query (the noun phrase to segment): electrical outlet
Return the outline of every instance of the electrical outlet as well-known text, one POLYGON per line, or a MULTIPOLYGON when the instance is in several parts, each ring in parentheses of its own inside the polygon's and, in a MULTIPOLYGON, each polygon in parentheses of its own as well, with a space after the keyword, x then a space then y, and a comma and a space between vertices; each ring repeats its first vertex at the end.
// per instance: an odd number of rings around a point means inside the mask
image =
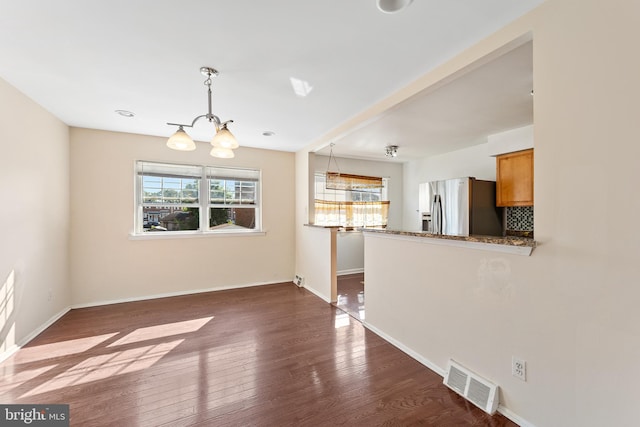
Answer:
POLYGON ((297 286, 302 287, 304 284, 304 278, 302 275, 296 274, 294 280, 294 282, 297 286))
POLYGON ((526 361, 523 360, 515 357, 516 356, 512 356, 512 375, 517 378, 521 379, 522 381, 526 381, 526 361))

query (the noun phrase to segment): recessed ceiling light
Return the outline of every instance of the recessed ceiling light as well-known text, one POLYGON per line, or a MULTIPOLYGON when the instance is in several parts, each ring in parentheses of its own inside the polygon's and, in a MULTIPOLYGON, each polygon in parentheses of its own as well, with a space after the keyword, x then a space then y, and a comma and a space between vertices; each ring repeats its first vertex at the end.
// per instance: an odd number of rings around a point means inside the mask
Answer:
POLYGON ((399 12, 409 6, 412 2, 412 0, 376 0, 376 3, 379 10, 385 13, 395 13, 399 12))
POLYGON ((135 116, 135 113, 125 110, 115 110, 115 114, 116 113, 124 117, 126 117, 130 118, 135 116))
POLYGON ((275 135, 275 132, 271 131, 265 131, 261 134, 266 137, 270 137, 275 135))

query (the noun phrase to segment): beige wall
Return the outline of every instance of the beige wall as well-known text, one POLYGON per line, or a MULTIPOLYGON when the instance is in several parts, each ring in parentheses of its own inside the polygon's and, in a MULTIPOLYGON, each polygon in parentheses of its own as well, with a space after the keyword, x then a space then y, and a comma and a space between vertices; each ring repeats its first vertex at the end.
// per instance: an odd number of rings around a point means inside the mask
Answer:
POLYGON ((640 157, 640 106, 640 56, 635 53, 640 35, 640 1, 548 0, 536 9, 383 102, 389 104, 404 99, 408 94, 434 85, 516 39, 534 38, 535 231, 539 246, 530 257, 432 245, 376 236, 365 237, 365 274, 367 278, 367 323, 440 370, 451 357, 501 385, 502 410, 524 425, 551 426, 637 426, 637 385, 640 375, 640 311, 637 307, 640 297, 640 239, 637 164, 640 157), (510 376, 511 356, 526 359, 528 379, 525 383, 510 376))
POLYGON ((336 250, 337 263, 336 270, 338 275, 357 273, 364 271, 364 239, 361 231, 343 231, 337 233, 336 250))
POLYGON ((40 331, 42 326, 55 319, 67 310, 70 304, 68 243, 69 217, 68 127, 6 82, 0 78, 0 197, 2 204, 0 211, 0 359, 4 352, 12 350, 15 345, 22 345, 40 331))
POLYGON ((176 152, 165 147, 165 138, 83 129, 71 128, 71 260, 71 277, 73 302, 75 306, 169 294, 291 281, 294 273, 294 153, 244 148, 237 149, 234 161, 215 159, 208 154, 208 143, 198 143, 198 149, 192 152, 176 152), (219 236, 177 239, 130 240, 129 235, 133 228, 134 196, 134 164, 135 160, 143 160, 255 168, 262 170, 263 224, 266 235, 240 236, 219 236))
POLYGON ((309 222, 309 195, 313 193, 314 154, 304 151, 300 151, 295 154, 295 195, 296 234, 295 267, 296 274, 301 274, 304 278, 304 287, 314 293, 327 302, 331 302, 331 280, 332 258, 331 231, 327 229, 307 226, 309 222))

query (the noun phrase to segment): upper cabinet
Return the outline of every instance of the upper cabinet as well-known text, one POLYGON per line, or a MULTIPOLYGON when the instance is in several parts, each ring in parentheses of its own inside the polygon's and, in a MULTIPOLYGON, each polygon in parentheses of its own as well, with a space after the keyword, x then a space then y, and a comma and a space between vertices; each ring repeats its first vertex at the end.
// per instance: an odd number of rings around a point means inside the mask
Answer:
POLYGON ((534 206, 533 193, 534 171, 533 149, 520 151, 496 156, 497 163, 496 180, 497 180, 496 199, 497 206, 505 207, 510 206, 534 206))

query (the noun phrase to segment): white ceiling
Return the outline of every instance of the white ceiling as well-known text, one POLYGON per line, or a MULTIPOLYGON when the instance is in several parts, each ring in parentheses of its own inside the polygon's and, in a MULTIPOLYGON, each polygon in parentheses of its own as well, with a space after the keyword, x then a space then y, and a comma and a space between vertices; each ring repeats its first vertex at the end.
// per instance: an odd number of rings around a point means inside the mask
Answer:
MULTIPOLYGON (((425 90, 411 97, 362 125, 333 140, 333 153, 337 156, 379 160, 386 159, 398 162, 440 154, 486 142, 489 135, 528 125, 533 122, 533 98, 531 94, 533 87, 532 41, 510 51, 434 90, 425 90), (393 159, 386 158, 385 149, 386 145, 398 145, 398 156, 393 159)), ((329 155, 331 147, 326 145, 318 154, 329 155)))
MULTIPOLYGON (((194 117, 207 112, 206 88, 198 68, 211 65, 221 73, 213 82, 213 112, 223 120, 235 119, 231 129, 242 146, 294 151, 304 147, 519 16, 539 5, 544 0, 416 0, 403 12, 387 15, 377 10, 374 0, 250 0, 220 1, 208 0, 112 0, 103 2, 80 0, 16 0, 3 4, 0 16, 0 76, 69 125, 168 137, 175 130, 165 122, 190 123, 194 117), (312 89, 306 98, 294 94, 291 77, 308 82, 312 89), (124 118, 114 113, 118 108, 136 113, 134 118, 124 118), (276 136, 264 137, 263 131, 274 131, 276 136)), ((400 160, 462 147, 491 133, 523 125, 523 115, 530 114, 531 100, 515 92, 531 88, 530 45, 499 59, 426 96, 418 95, 385 117, 334 142, 344 155, 377 158, 389 142, 400 145, 400 160)), ((190 132, 195 140, 208 141, 214 130, 205 121, 190 132)))

